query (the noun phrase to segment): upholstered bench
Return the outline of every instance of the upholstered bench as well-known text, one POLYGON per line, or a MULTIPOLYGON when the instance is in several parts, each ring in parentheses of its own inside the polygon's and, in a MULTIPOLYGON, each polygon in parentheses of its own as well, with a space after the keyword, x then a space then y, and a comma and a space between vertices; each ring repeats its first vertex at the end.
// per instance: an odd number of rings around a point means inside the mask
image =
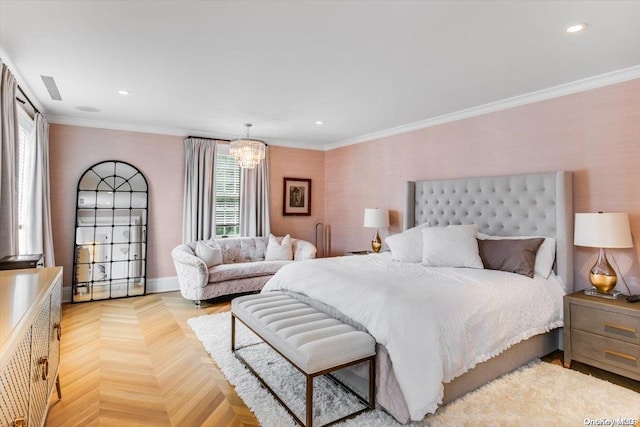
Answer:
POLYGON ((367 407, 332 422, 337 422, 375 407, 375 340, 367 333, 356 329, 280 291, 261 294, 244 296, 233 299, 231 308, 232 320, 231 347, 239 360, 249 368, 260 381, 294 418, 299 424, 311 427, 313 423, 313 378, 362 362, 369 362, 369 384, 368 401, 355 394, 367 407), (235 319, 239 320, 306 376, 306 423, 302 422, 241 356, 237 351, 235 344, 235 319))

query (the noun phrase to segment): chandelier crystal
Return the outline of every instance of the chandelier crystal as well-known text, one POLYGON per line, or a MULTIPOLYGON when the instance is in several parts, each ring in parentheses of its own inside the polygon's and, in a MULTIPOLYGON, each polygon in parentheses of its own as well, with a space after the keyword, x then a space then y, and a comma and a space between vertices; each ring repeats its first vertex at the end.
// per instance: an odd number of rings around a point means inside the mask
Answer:
POLYGON ((230 146, 230 153, 241 167, 245 169, 252 169, 265 158, 265 149, 266 145, 263 140, 253 139, 249 137, 250 128, 253 124, 248 123, 244 125, 247 127, 246 138, 241 138, 231 141, 230 146))

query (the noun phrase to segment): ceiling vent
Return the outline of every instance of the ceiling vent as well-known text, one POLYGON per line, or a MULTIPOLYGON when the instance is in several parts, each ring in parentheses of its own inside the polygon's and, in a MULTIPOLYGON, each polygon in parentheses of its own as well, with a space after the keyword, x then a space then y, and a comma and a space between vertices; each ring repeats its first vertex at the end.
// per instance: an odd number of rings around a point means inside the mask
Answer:
POLYGON ((61 101, 62 99, 60 93, 53 77, 41 75, 42 80, 44 84, 52 99, 53 100, 61 101))

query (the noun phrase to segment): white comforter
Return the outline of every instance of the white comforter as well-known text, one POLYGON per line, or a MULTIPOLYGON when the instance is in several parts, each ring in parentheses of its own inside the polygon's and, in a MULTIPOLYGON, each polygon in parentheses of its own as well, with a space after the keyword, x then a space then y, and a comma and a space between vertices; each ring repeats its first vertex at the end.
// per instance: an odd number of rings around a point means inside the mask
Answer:
POLYGON ((389 254, 318 259, 285 265, 265 286, 262 291, 287 290, 301 293, 334 307, 347 316, 360 323, 388 350, 395 374, 413 420, 420 420, 427 414, 435 411, 443 396, 443 385, 480 363, 496 355, 520 341, 562 325, 562 296, 564 292, 559 280, 553 274, 548 280, 537 276, 532 279, 512 273, 464 268, 428 268, 420 265, 392 261, 389 254))

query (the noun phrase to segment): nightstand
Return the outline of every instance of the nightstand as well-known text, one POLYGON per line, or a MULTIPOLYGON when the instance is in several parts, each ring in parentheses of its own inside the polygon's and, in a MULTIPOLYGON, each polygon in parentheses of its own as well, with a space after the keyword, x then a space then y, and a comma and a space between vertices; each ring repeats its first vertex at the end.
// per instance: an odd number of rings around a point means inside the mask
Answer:
POLYGON ((586 295, 581 291, 564 296, 564 367, 570 367, 572 359, 577 361, 640 381, 640 303, 630 304, 623 297, 613 300, 586 295))

